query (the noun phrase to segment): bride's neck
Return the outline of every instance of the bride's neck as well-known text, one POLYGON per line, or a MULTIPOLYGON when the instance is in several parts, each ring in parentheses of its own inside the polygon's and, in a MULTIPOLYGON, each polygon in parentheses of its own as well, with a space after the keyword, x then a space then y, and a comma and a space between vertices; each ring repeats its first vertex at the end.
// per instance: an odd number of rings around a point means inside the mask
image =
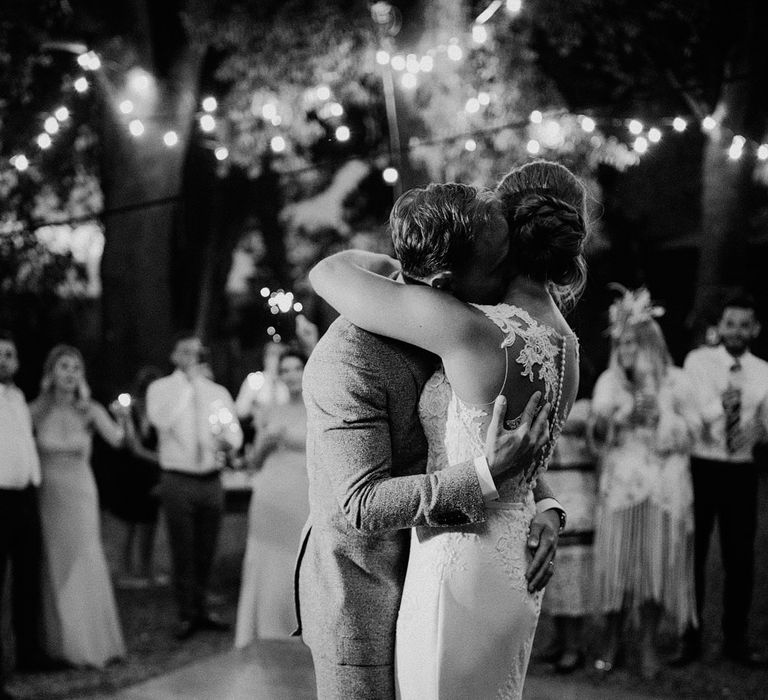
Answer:
POLYGON ((523 301, 539 304, 549 305, 554 303, 545 283, 523 275, 517 275, 510 283, 504 298, 504 302, 518 304, 523 301))

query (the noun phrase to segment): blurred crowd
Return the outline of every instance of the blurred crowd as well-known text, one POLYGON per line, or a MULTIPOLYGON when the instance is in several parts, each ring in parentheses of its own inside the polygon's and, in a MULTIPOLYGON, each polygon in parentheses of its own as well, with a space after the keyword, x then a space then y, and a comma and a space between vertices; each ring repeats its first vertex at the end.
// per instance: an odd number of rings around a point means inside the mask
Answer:
MULTIPOLYGON (((14 649, 0 650, 0 669, 33 672, 71 666, 101 667, 126 653, 112 584, 137 588, 172 584, 177 608, 176 639, 186 640, 202 629, 228 632, 232 625, 209 607, 208 586, 225 508, 224 473, 247 473, 251 493, 234 643, 243 648, 258 638, 288 637, 296 626, 292 586, 296 547, 309 510, 305 461, 306 414, 302 397, 302 371, 318 336, 317 327, 299 315, 294 346, 268 343, 261 368, 247 375, 235 399, 213 377, 201 340, 191 333, 179 334, 170 357, 173 371, 166 375, 155 366, 140 369, 129 392, 104 407, 92 398, 81 353, 74 347, 59 344, 47 356, 37 397, 29 405, 13 380, 21 361, 12 335, 0 331, 0 591, 9 577, 14 649), (124 523, 118 572, 110 574, 101 537, 100 510, 104 505, 124 523), (95 434, 115 449, 99 494, 90 461, 95 434), (161 510, 172 562, 170 578, 155 569, 154 543, 161 510)), ((744 294, 727 300, 717 327, 716 344, 691 350, 682 368, 674 367, 648 291, 622 290, 610 310, 610 361, 595 382, 585 381, 550 465, 550 484, 568 512, 567 529, 560 535, 557 571, 545 594, 544 611, 553 617, 555 634, 544 656, 563 674, 585 665, 585 622, 599 615, 604 628, 594 670, 605 675, 628 658, 628 632, 637 643, 633 664, 647 680, 659 673, 658 631, 665 623, 680 641, 672 664, 683 665, 700 659, 708 551, 715 523, 719 531, 724 577, 722 628, 723 655, 745 665, 763 665, 765 657, 749 645, 748 625, 753 584, 758 478, 752 449, 768 435, 768 365, 748 349, 761 330, 754 302, 744 294)))

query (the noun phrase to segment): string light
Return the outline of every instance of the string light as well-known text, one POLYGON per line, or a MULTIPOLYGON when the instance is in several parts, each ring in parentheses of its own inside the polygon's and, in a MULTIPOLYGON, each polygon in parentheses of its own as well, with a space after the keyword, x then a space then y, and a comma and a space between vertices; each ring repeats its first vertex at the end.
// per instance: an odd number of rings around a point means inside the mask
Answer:
POLYGON ((581 119, 581 127, 585 133, 592 133, 596 130, 596 125, 595 121, 590 117, 586 116, 581 119))
POLYGON ((473 97, 473 98, 468 99, 465 105, 465 111, 470 114, 478 112, 480 108, 480 103, 477 98, 473 97))
POLYGON ((285 151, 286 147, 285 139, 281 136, 274 136, 270 142, 270 146, 273 152, 278 153, 285 151))
POLYGON ((717 125, 716 120, 711 116, 706 116, 702 121, 701 125, 703 130, 708 131, 712 131, 717 125))
POLYGON ((407 89, 411 89, 415 88, 418 84, 418 79, 415 74, 409 73, 405 73, 401 79, 401 83, 402 87, 407 89))
POLYGON ((349 140, 351 133, 349 127, 342 125, 337 128, 335 132, 336 139, 341 142, 345 142, 349 140))
POLYGON ((418 57, 414 54, 409 54, 406 58, 406 69, 408 72, 416 74, 420 71, 420 61, 418 57))
POLYGON ((139 137, 143 135, 146 129, 140 119, 133 119, 129 124, 129 130, 131 134, 135 137, 139 137))
POLYGON ((79 93, 83 93, 87 91, 89 87, 88 81, 85 77, 81 76, 75 80, 73 84, 75 89, 79 93))
POLYGON ((652 143, 657 143, 661 140, 662 136, 662 132, 656 127, 651 127, 648 132, 648 140, 652 143))
POLYGON ((481 24, 475 24, 472 28, 472 37, 475 43, 482 44, 486 41, 488 37, 488 33, 486 28, 481 24))
POLYGON ((25 155, 21 154, 20 155, 14 156, 11 160, 12 165, 20 172, 26 171, 29 166, 29 161, 25 155))
POLYGON ((119 105, 119 111, 124 114, 128 114, 132 113, 134 109, 134 105, 132 101, 128 99, 124 99, 119 105))
POLYGON ((216 121, 213 115, 206 113, 200 117, 200 126, 203 131, 207 133, 214 131, 216 127, 216 121))
POLYGON ((383 180, 388 184, 392 184, 396 183, 399 178, 399 174, 397 170, 393 167, 388 167, 383 170, 382 175, 383 180))
POLYGON ((45 131, 52 135, 57 133, 59 130, 59 124, 58 120, 54 117, 48 117, 44 123, 44 127, 45 131))
POLYGON ((461 48, 458 44, 450 44, 447 49, 446 52, 449 59, 456 62, 461 60, 463 56, 463 52, 461 48))
POLYGON ((522 9, 522 0, 506 0, 506 10, 511 14, 518 14, 522 9))
POLYGON ((390 61, 390 56, 388 52, 384 50, 378 50, 376 53, 376 60, 379 65, 387 65, 390 61))
POLYGON ((477 149, 477 144, 475 140, 470 138, 466 140, 464 147, 469 152, 473 152, 477 149))
POLYGON ((432 72, 434 65, 434 61, 433 57, 429 55, 424 55, 420 60, 419 64, 422 72, 432 72))
POLYGON ((101 62, 97 54, 91 50, 78 56, 77 61, 81 67, 87 70, 96 71, 101 67, 101 62))
POLYGON ((260 291, 260 295, 265 298, 269 297, 270 293, 270 289, 267 287, 262 287, 260 291))
POLYGON ((533 110, 530 114, 529 118, 532 123, 538 124, 542 122, 543 118, 542 112, 538 110, 533 110))
POLYGON ((344 108, 339 102, 334 102, 329 105, 329 113, 334 117, 338 117, 342 116, 344 112, 344 108))
POLYGON ((482 106, 486 106, 490 104, 490 95, 488 92, 480 91, 477 96, 478 101, 482 106))
POLYGON ((49 148, 52 144, 52 139, 48 133, 41 133, 37 138, 37 143, 40 148, 44 150, 49 148))
POLYGON ((303 309, 303 305, 299 302, 297 302, 293 304, 293 309, 296 313, 300 313, 303 309))
POLYGON ((229 156, 229 152, 227 148, 223 146, 220 146, 215 149, 214 154, 217 160, 222 161, 226 160, 229 156))
POLYGON ((163 139, 164 142, 167 147, 174 147, 178 142, 178 136, 176 132, 171 130, 164 134, 163 139))
POLYGON ((270 120, 277 115, 277 108, 275 104, 271 102, 267 102, 269 103, 264 104, 261 111, 264 119, 270 120))
POLYGON ((215 97, 211 96, 206 96, 202 101, 201 106, 204 111, 210 113, 215 111, 218 107, 218 103, 215 97))
POLYGON ((391 61, 391 65, 392 69, 397 71, 401 71, 405 70, 407 63, 406 58, 399 54, 392 57, 391 61))
POLYGON ((673 126, 674 130, 680 133, 684 132, 687 127, 687 121, 681 117, 677 116, 673 121, 673 126))
POLYGON ((530 139, 526 145, 526 149, 530 155, 536 155, 540 152, 541 148, 540 143, 535 139, 530 139))
POLYGON ((628 125, 628 129, 630 133, 636 136, 640 134, 643 130, 643 123, 636 119, 631 119, 628 125))
POLYGON ((56 119, 60 122, 64 122, 69 118, 70 114, 68 108, 63 105, 55 110, 54 115, 56 119))
POLYGON ((324 101, 330 99, 331 93, 330 88, 324 85, 320 85, 317 89, 316 93, 319 100, 324 101))
POLYGON ((647 139, 642 136, 638 136, 633 143, 633 150, 637 153, 641 155, 647 152, 649 144, 647 139))
POLYGON ((768 144, 761 144, 757 150, 757 156, 759 160, 763 161, 768 160, 768 144))

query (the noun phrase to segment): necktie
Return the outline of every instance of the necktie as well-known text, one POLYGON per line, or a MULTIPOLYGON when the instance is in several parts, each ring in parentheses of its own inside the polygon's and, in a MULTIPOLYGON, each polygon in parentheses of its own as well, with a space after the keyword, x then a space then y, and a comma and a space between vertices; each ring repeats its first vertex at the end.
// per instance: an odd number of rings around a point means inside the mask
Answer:
POLYGON ((728 387, 724 393, 722 399, 725 416, 725 426, 726 446, 728 453, 733 454, 737 449, 737 441, 740 425, 741 403, 741 390, 739 382, 739 375, 741 368, 740 360, 736 359, 729 369, 728 387))

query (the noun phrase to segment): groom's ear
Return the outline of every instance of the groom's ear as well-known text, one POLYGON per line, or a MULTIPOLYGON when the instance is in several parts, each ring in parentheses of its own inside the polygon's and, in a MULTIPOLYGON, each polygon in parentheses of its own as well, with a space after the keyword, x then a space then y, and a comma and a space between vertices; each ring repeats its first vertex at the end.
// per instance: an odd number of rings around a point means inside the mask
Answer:
POLYGON ((431 286, 437 289, 451 293, 453 292, 453 274, 449 271, 444 271, 436 274, 428 281, 431 286))

